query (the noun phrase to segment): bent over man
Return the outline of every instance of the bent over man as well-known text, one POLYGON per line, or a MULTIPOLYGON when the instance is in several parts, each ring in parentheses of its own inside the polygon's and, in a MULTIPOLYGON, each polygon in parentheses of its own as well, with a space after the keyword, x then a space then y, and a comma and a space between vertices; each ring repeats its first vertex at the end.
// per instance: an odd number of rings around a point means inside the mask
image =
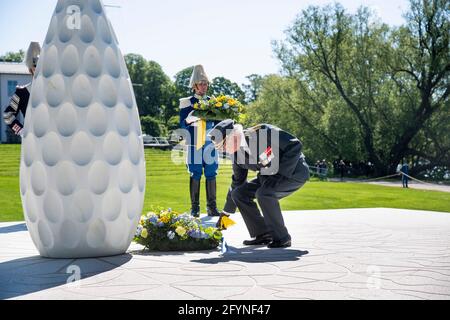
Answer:
POLYGON ((309 168, 302 153, 302 144, 296 137, 277 127, 269 124, 260 125, 244 131, 241 125, 237 125, 231 120, 225 120, 216 126, 210 134, 216 148, 229 154, 233 161, 233 173, 231 185, 222 215, 228 216, 239 208, 252 240, 244 241, 244 245, 266 245, 270 248, 285 248, 291 246, 291 237, 285 225, 280 206, 279 200, 292 194, 301 188, 309 179, 309 168), (251 181, 247 180, 249 170, 258 172, 257 177, 251 181), (261 208, 262 215, 255 201, 256 200, 261 208))

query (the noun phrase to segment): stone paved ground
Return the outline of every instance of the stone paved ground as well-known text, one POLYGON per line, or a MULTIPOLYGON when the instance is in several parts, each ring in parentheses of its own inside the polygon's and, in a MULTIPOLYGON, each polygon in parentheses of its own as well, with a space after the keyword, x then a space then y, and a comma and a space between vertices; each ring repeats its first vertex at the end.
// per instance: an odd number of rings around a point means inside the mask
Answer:
POLYGON ((165 300, 194 299, 351 299, 450 299, 450 214, 444 213, 387 209, 375 209, 285 212, 286 221, 293 237, 293 247, 289 249, 244 248, 241 243, 247 236, 243 223, 239 216, 234 217, 239 224, 225 233, 232 252, 221 256, 220 251, 189 253, 143 253, 140 246, 133 244, 128 254, 122 256, 79 260, 54 260, 39 258, 23 223, 0 223, 0 299, 161 299, 165 300), (81 280, 68 285, 67 281, 77 267, 81 272, 81 280))

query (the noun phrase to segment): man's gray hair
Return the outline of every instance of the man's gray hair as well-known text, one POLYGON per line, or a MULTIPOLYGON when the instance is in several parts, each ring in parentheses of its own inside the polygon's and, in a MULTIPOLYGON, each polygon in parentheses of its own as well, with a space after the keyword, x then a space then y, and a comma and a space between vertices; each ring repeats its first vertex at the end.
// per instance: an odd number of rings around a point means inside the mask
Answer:
POLYGON ((26 54, 25 61, 26 66, 30 69, 36 67, 41 51, 41 47, 39 43, 37 42, 31 42, 26 54))

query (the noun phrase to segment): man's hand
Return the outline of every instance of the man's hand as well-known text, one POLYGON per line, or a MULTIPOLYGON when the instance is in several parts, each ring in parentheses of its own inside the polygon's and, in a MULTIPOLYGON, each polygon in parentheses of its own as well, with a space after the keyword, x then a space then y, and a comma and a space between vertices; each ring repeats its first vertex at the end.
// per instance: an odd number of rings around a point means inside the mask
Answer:
POLYGON ((221 230, 225 230, 227 229, 223 229, 222 222, 222 218, 225 216, 229 216, 224 212, 222 211, 219 218, 217 223, 216 226, 216 227, 221 230))
POLYGON ((219 230, 227 230, 227 228, 234 225, 236 223, 228 217, 230 217, 230 215, 229 214, 223 211, 222 211, 216 226, 219 230))

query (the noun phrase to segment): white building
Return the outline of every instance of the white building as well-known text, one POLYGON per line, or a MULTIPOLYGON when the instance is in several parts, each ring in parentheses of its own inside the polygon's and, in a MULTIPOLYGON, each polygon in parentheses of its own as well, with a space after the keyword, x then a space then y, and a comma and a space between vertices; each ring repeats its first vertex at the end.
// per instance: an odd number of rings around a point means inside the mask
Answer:
MULTIPOLYGON (((8 128, 3 119, 3 113, 5 109, 8 105, 17 85, 25 85, 31 82, 32 77, 24 63, 10 63, 0 62, 0 109, 1 113, 0 124, 0 143, 4 143, 7 142, 7 135, 6 133, 8 128)), ((24 118, 20 118, 22 122, 24 118)))

